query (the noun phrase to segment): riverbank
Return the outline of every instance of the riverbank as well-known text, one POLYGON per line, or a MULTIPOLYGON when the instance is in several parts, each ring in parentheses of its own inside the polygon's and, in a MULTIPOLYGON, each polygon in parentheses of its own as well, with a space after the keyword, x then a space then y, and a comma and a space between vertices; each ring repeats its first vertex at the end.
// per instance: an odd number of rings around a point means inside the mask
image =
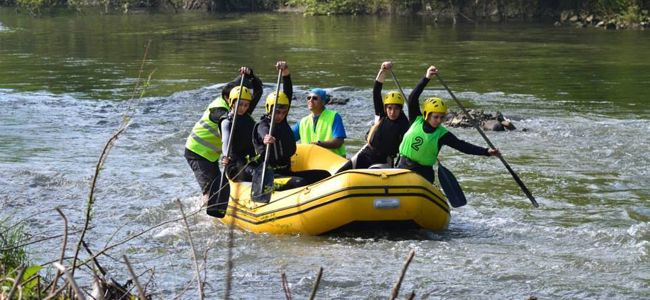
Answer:
POLYGON ((264 11, 295 12, 311 16, 320 15, 412 15, 416 14, 430 16, 437 22, 505 22, 511 20, 522 20, 555 23, 556 26, 570 25, 577 27, 602 27, 608 29, 642 29, 650 27, 649 13, 650 9, 650 1, 646 0, 607 1, 603 0, 569 1, 518 0, 505 2, 497 0, 482 1, 446 0, 408 0, 404 1, 392 0, 347 1, 341 0, 322 1, 306 0, 246 0, 238 1, 216 0, 91 0, 82 1, 74 0, 51 1, 47 0, 0 0, 0 5, 14 7, 19 11, 35 16, 42 15, 52 8, 68 8, 81 13, 93 13, 98 10, 100 14, 122 14, 144 9, 179 13, 185 11, 228 12, 260 12, 264 11))

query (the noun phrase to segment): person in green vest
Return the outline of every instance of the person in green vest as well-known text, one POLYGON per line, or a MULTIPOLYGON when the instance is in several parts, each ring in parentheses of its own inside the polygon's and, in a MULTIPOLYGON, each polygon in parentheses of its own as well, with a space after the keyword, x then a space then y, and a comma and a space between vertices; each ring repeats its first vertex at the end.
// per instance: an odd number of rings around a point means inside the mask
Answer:
POLYGON ((300 122, 295 124, 292 128, 294 135, 295 141, 299 141, 303 144, 314 144, 326 148, 335 153, 344 157, 346 156, 346 151, 344 141, 347 136, 345 130, 341 116, 336 112, 325 108, 325 105, 329 102, 329 98, 325 90, 318 88, 313 88, 307 96, 307 104, 308 108, 311 112, 311 114, 303 118, 300 122))
POLYGON ((436 67, 430 66, 425 75, 411 93, 408 99, 408 106, 410 127, 404 136, 399 148, 400 160, 397 167, 412 170, 432 183, 436 177, 432 167, 436 163, 438 155, 443 145, 446 145, 467 154, 487 156, 495 156, 500 153, 498 149, 480 147, 459 139, 443 125, 447 111, 447 105, 441 98, 430 98, 425 101, 421 112, 419 105, 419 97, 430 80, 438 71, 436 67))
MULTIPOLYGON (((216 194, 219 190, 221 186, 218 179, 222 176, 219 166, 222 151, 220 123, 225 119, 230 108, 230 93, 233 88, 239 85, 241 77, 238 77, 234 80, 226 84, 222 89, 222 95, 210 103, 206 109, 198 122, 196 122, 190 134, 186 140, 185 146, 184 155, 194 174, 202 192, 202 203, 207 203, 210 196, 216 194)), ((260 92, 261 94, 261 81, 255 77, 251 70, 245 67, 241 67, 238 72, 244 77, 245 85, 247 81, 255 83, 259 80, 260 92)))

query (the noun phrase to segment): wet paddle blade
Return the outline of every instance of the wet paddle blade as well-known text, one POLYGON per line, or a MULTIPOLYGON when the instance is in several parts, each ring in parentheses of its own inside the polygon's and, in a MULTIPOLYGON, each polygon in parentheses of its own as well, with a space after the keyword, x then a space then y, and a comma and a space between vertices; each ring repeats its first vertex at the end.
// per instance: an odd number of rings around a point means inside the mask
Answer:
POLYGON ((207 210, 207 214, 213 217, 222 218, 225 216, 228 205, 229 198, 230 194, 230 189, 228 181, 223 175, 221 178, 221 185, 214 184, 210 189, 209 194, 210 196, 208 201, 207 210))
POLYGON ((454 175, 446 168, 442 164, 438 163, 438 176, 441 186, 444 191, 447 198, 452 206, 456 208, 466 205, 467 201, 463 192, 461 188, 454 175))
POLYGON ((254 202, 267 203, 270 201, 272 194, 273 190, 274 178, 274 174, 273 169, 267 166, 265 171, 264 165, 261 165, 255 169, 253 173, 252 186, 251 193, 251 197, 254 202))

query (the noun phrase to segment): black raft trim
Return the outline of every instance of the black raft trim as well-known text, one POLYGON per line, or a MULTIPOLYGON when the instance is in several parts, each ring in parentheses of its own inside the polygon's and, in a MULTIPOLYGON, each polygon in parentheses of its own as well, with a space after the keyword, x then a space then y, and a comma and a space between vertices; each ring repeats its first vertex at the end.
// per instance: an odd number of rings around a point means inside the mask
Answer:
MULTIPOLYGON (((325 205, 349 198, 376 196, 387 196, 383 193, 363 193, 357 194, 347 195, 331 199, 331 200, 321 203, 300 211, 270 218, 260 221, 253 221, 239 216, 241 213, 256 218, 260 216, 275 212, 276 211, 269 212, 259 215, 254 214, 238 209, 237 210, 236 218, 245 222, 255 225, 257 225, 300 214, 325 205)), ((419 196, 432 202, 448 214, 450 213, 448 208, 445 207, 427 195, 422 193, 400 193, 398 194, 390 194, 390 196, 419 196)), ((296 204, 295 206, 279 209, 277 211, 298 207, 296 204)), ((233 213, 228 213, 229 217, 233 217, 233 213)), ((322 198, 322 197, 316 198, 316 200, 322 198)), ((345 190, 344 188, 338 192, 345 190)), ((235 207, 231 206, 229 207, 233 208, 235 207)), ((333 194, 331 193, 327 195, 333 194)))

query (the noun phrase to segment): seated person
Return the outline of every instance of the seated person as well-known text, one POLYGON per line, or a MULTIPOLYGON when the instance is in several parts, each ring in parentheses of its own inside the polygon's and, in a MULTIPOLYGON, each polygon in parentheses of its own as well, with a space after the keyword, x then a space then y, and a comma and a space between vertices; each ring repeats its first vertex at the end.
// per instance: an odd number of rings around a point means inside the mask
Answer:
POLYGON ((330 173, 324 170, 310 170, 295 172, 291 170, 291 157, 296 153, 296 144, 294 138, 293 132, 287 121, 287 116, 291 103, 291 99, 293 94, 289 68, 285 61, 281 61, 276 64, 277 70, 282 69, 283 81, 283 92, 279 92, 277 101, 277 105, 273 106, 276 100, 276 93, 274 92, 267 96, 265 105, 266 113, 255 125, 253 136, 253 142, 257 153, 261 158, 265 157, 267 146, 270 152, 267 163, 273 170, 276 178, 283 178, 287 180, 275 180, 276 190, 284 190, 299 187, 313 183, 330 176, 330 173), (273 111, 275 109, 273 133, 269 133, 273 111))
POLYGON ((293 126, 292 130, 296 141, 300 140, 301 144, 316 144, 344 157, 346 156, 346 150, 344 142, 345 138, 347 137, 341 116, 336 112, 325 108, 325 105, 329 102, 329 98, 325 90, 318 88, 314 88, 309 93, 307 99, 307 106, 311 113, 293 126))
POLYGON ((398 91, 392 91, 386 94, 382 103, 381 91, 385 75, 392 67, 392 62, 383 62, 377 76, 373 90, 373 99, 375 114, 375 122, 369 130, 366 136, 367 143, 342 167, 336 172, 338 173, 349 169, 366 168, 376 164, 382 164, 386 167, 393 167, 393 159, 398 153, 398 147, 410 125, 408 120, 402 109, 404 104, 404 96, 398 91))
POLYGON ((419 97, 430 80, 438 72, 434 66, 430 66, 425 75, 411 93, 408 99, 409 118, 411 126, 405 135, 399 148, 400 156, 398 167, 411 170, 433 183, 435 179, 435 174, 432 166, 436 163, 438 154, 444 144, 467 154, 486 156, 496 156, 501 152, 496 148, 484 148, 459 139, 442 125, 447 111, 447 104, 439 98, 430 98, 425 101, 421 112, 419 105, 419 97))
POLYGON ((222 158, 222 162, 226 176, 231 180, 236 181, 250 181, 252 178, 252 172, 257 164, 253 160, 256 156, 254 146, 250 138, 252 134, 255 123, 252 114, 263 93, 262 83, 258 78, 254 76, 252 70, 248 68, 242 68, 242 75, 247 75, 252 78, 253 92, 252 96, 249 89, 244 86, 240 88, 239 86, 233 88, 229 95, 231 110, 227 117, 225 115, 220 125, 222 136, 222 147, 224 155, 222 158), (240 98, 238 108, 237 106, 237 98, 240 98), (236 125, 232 128, 233 121, 236 125), (233 140, 230 141, 231 135, 233 140))

